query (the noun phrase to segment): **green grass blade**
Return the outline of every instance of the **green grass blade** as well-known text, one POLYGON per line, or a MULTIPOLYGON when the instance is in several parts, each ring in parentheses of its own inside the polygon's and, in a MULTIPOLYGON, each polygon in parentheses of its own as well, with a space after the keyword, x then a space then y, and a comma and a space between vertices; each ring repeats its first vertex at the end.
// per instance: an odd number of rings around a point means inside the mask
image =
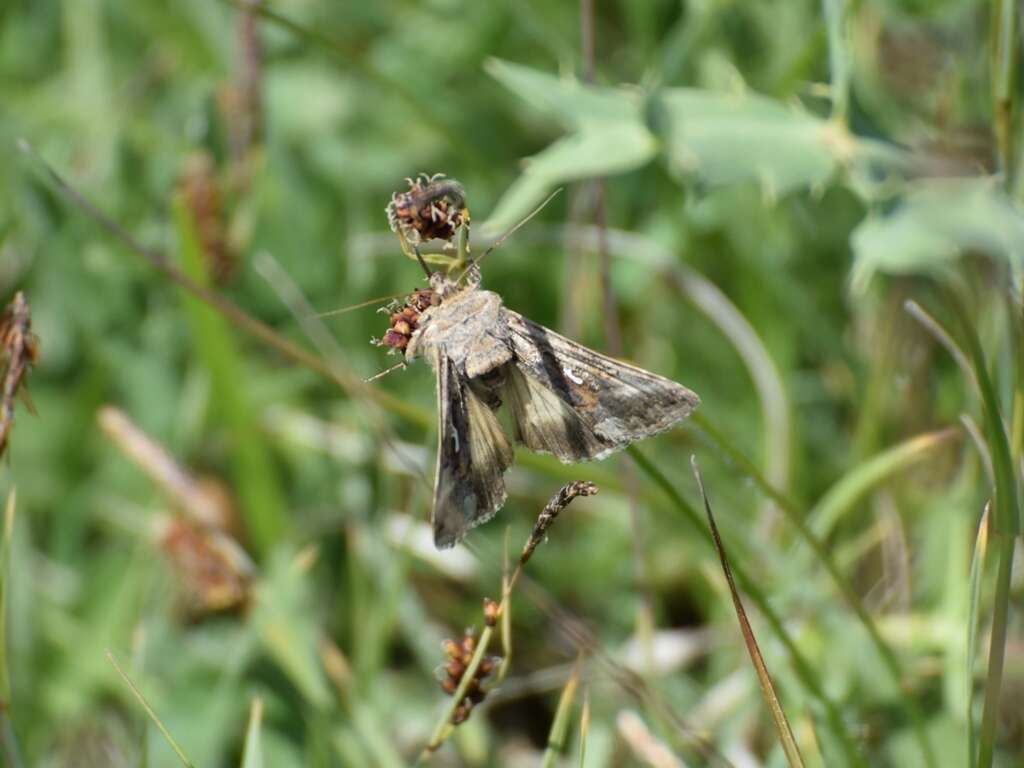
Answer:
POLYGON ((975 768, 977 761, 977 735, 974 726, 974 658, 976 651, 981 583, 988 547, 990 516, 990 503, 986 505, 979 522, 969 574, 969 602, 968 607, 965 675, 966 679, 967 707, 966 715, 968 738, 968 763, 971 768, 975 768))
POLYGON ((579 768, 584 768, 586 760, 586 749, 590 723, 590 696, 589 687, 585 687, 583 697, 583 701, 580 721, 579 744, 579 768))
POLYGON ((9 493, 6 501, 2 523, 2 539, 0 539, 0 754, 3 758, 4 764, 10 768, 23 768, 20 752, 10 716, 11 708, 11 690, 9 674, 9 661, 7 655, 6 616, 8 583, 10 578, 10 552, 16 505, 16 492, 13 488, 9 493))
POLYGON ((252 702, 241 764, 241 768, 263 768, 264 765, 261 738, 263 707, 262 699, 257 697, 252 702))
POLYGON ((554 768, 557 764, 560 756, 565 750, 572 708, 580 678, 581 660, 578 659, 572 673, 562 691, 549 734, 546 748, 542 760, 542 768, 554 768))
MULTIPOLYGON (((222 422, 230 435, 233 478, 247 532, 254 548, 260 555, 265 555, 271 546, 279 540, 287 529, 285 502, 278 483, 274 466, 251 406, 243 360, 225 321, 200 301, 188 295, 185 301, 197 357, 210 376, 213 391, 211 410, 222 422)), ((204 258, 191 214, 182 200, 177 197, 174 204, 174 216, 183 271, 201 286, 208 287, 204 258)))
POLYGON ((0 716, 8 711, 10 692, 9 665, 7 655, 6 617, 6 609, 10 562, 10 552, 16 505, 16 488, 9 492, 5 505, 2 523, 2 539, 0 539, 0 716))
POLYGON ((847 13, 849 3, 845 0, 824 0, 824 13, 827 33, 829 53, 830 85, 832 104, 832 118, 842 123, 846 123, 848 115, 850 82, 852 69, 848 33, 847 13))
MULTIPOLYGON (((845 578, 835 558, 813 531, 796 503, 769 483, 754 464, 699 411, 691 418, 716 446, 769 497, 775 501, 797 533, 812 550, 816 559, 823 565, 833 582, 864 628, 896 686, 902 690, 903 676, 900 662, 893 650, 881 635, 874 620, 861 599, 845 578)), ((916 738, 926 765, 935 766, 936 762, 925 728, 924 719, 919 706, 912 697, 902 696, 901 701, 908 718, 913 725, 916 738)))
POLYGON ((950 292, 947 297, 959 320, 967 351, 980 388, 986 431, 995 477, 995 501, 993 508, 991 533, 998 559, 998 570, 981 728, 979 732, 978 768, 990 768, 994 755, 997 712, 1002 684, 1014 547, 1014 541, 1020 530, 1020 510, 1017 492, 1017 476, 994 385, 988 372, 981 344, 965 306, 957 294, 950 292))
MULTIPOLYGON (((813 667, 786 631, 782 618, 777 614, 758 584, 740 565, 732 568, 737 581, 749 596, 770 626, 772 632, 789 654, 796 675, 808 692, 823 708, 831 731, 842 747, 847 765, 861 766, 865 764, 847 730, 838 706, 825 692, 813 667)), ((711 535, 701 522, 700 516, 656 466, 632 445, 627 451, 647 477, 667 495, 673 507, 688 521, 695 532, 708 544, 712 545, 711 535)))
POLYGON ((996 540, 997 545, 998 569, 993 618, 990 637, 989 664, 986 679, 982 719, 979 735, 979 750, 977 764, 979 768, 988 768, 993 764, 997 721, 1002 682, 1007 632, 1014 549, 1014 539, 999 535, 996 540))
POLYGON ((107 651, 107 657, 118 674, 129 688, 134 697, 167 741, 178 757, 186 768, 196 768, 190 760, 144 697, 141 692, 122 669, 111 652, 107 651))
POLYGON ((740 595, 735 583, 728 556, 724 548, 703 483, 695 457, 691 457, 691 462, 703 503, 714 545, 726 580, 741 629, 743 639, 756 672, 761 690, 788 762, 790 766, 803 768, 804 762, 790 725, 784 711, 745 611, 740 595))
POLYGON ((945 429, 916 436, 882 452, 855 467, 834 484, 808 514, 814 534, 821 540, 826 539, 845 513, 852 509, 861 498, 889 478, 907 469, 927 456, 930 451, 956 435, 958 431, 954 429, 945 429))

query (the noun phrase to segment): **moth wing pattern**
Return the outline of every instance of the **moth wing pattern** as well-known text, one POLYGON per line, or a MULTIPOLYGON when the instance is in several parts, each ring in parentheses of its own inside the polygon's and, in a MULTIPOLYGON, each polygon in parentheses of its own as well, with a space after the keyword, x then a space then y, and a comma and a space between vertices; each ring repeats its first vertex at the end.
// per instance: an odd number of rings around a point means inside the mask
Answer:
POLYGON ((437 396, 439 423, 439 440, 432 515, 435 543, 438 548, 450 547, 463 538, 470 529, 487 521, 501 508, 506 498, 503 474, 513 462, 514 451, 492 410, 472 390, 451 359, 440 349, 436 349, 437 396))
POLYGON ((701 402, 696 394, 684 386, 635 366, 602 355, 508 309, 504 309, 514 356, 505 392, 511 411, 517 439, 532 450, 550 452, 564 463, 602 458, 636 441, 666 430, 688 415, 701 402))

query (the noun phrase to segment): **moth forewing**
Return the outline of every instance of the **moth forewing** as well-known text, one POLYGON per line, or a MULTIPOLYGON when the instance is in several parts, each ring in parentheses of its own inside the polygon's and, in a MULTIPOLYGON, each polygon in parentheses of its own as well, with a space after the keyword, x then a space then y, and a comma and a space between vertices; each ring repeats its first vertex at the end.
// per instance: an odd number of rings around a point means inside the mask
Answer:
POLYGON ((439 436, 432 518, 436 546, 440 548, 452 546, 472 528, 490 519, 502 506, 506 498, 503 474, 513 461, 513 450, 491 409, 472 391, 468 381, 451 359, 442 350, 434 348, 430 353, 437 376, 437 392, 439 423, 439 436))
MULTIPOLYGON (((570 445, 572 450, 550 451, 564 462, 601 458, 634 442, 666 430, 687 416, 699 403, 699 397, 686 387, 638 367, 607 357, 562 336, 510 310, 504 309, 516 368, 526 379, 529 393, 550 392, 575 418, 564 416, 563 423, 568 433, 562 444, 570 445)), ((537 418, 556 425, 553 405, 545 403, 519 404, 512 406, 519 432, 525 436, 538 430, 537 418)), ((551 400, 541 394, 530 394, 535 399, 551 400)))

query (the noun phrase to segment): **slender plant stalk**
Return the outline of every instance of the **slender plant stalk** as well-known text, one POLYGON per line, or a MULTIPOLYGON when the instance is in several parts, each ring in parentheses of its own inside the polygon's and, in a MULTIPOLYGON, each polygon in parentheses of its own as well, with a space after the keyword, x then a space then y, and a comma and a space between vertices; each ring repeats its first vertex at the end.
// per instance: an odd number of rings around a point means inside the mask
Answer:
POLYGON ((996 588, 983 709, 979 738, 978 768, 990 768, 994 757, 996 722, 1002 684, 1013 559, 1014 542, 1020 530, 1020 510, 1017 493, 1017 476, 994 385, 988 372, 981 344, 961 296, 952 290, 947 293, 948 302, 959 320, 966 347, 979 384, 987 435, 996 483, 992 520, 991 537, 998 560, 996 588))
POLYGON ((261 698, 257 697, 253 701, 250 709, 250 713, 241 765, 241 768, 263 768, 264 763, 261 740, 261 736, 263 709, 263 703, 261 698))
POLYGON ((11 690, 9 674, 8 652, 6 629, 6 609, 10 575, 10 551, 16 507, 16 491, 12 488, 6 499, 0 533, 0 753, 7 768, 23 768, 21 755, 10 714, 11 708, 11 690))
POLYGON ((547 743, 541 764, 542 768, 554 768, 558 763, 559 757, 565 750, 572 708, 580 678, 582 655, 578 659, 568 680, 562 691, 549 734, 547 743))
POLYGON ((795 768, 803 768, 804 762, 798 746, 750 624, 734 579, 728 556, 721 539, 703 483, 695 456, 690 459, 708 521, 713 543, 718 555, 727 583, 741 629, 742 635, 756 673, 763 696, 767 705, 789 765, 795 768))
MULTIPOLYGON (((872 643, 899 690, 903 691, 903 677, 900 662, 892 648, 882 636, 874 620, 861 599, 844 577, 841 568, 833 555, 813 531, 802 513, 795 503, 768 482, 757 467, 738 449, 700 412, 693 414, 691 418, 719 449, 729 457, 741 471, 747 474, 764 493, 777 502, 796 532, 812 550, 824 567, 842 596, 867 632, 872 643)), ((938 765, 925 728, 924 715, 913 697, 904 693, 901 702, 910 719, 926 765, 933 766, 938 765)))
POLYGON ((1020 41, 1018 37, 1018 27, 1019 9, 1017 0, 993 0, 991 14, 991 90, 993 127, 1001 170, 1003 174, 1005 187, 1008 191, 1014 189, 1016 166, 1016 115, 1018 107, 1016 87, 1017 73, 1017 62, 1020 56, 1020 41))
POLYGON ((584 687, 583 700, 580 722, 579 743, 579 758, 578 762, 579 768, 584 768, 585 765, 587 740, 589 732, 590 718, 590 698, 589 687, 584 687))
POLYGON ((972 768, 976 768, 978 752, 976 731, 974 725, 974 659, 976 651, 979 608, 982 578, 988 549, 990 514, 990 503, 986 504, 979 522, 974 549, 969 571, 969 591, 965 663, 966 701, 966 717, 968 741, 968 765, 972 768))
POLYGON ((983 713, 979 736, 978 768, 989 768, 993 765, 997 721, 1004 665, 1014 550, 1014 539, 998 533, 994 537, 996 541, 996 554, 999 559, 993 619, 990 638, 989 663, 983 703, 983 713))
POLYGON ((107 658, 123 681, 129 688, 134 697, 167 741, 182 763, 187 768, 196 768, 178 744, 137 687, 122 669, 111 652, 107 651, 107 658))
MULTIPOLYGON (((755 604, 790 657, 794 670, 804 687, 824 708, 829 727, 841 745, 848 765, 865 766, 864 762, 846 729, 842 714, 837 705, 825 692, 813 667, 789 635, 782 618, 778 615, 757 583, 740 564, 734 564, 733 571, 737 581, 755 604)), ((704 541, 713 546, 711 535, 702 524, 698 513, 655 465, 633 446, 626 449, 643 473, 664 491, 674 506, 687 520, 704 541)))
POLYGON ((847 19, 849 0, 823 0, 825 21, 827 30, 832 108, 832 119, 845 125, 848 121, 851 66, 847 19))

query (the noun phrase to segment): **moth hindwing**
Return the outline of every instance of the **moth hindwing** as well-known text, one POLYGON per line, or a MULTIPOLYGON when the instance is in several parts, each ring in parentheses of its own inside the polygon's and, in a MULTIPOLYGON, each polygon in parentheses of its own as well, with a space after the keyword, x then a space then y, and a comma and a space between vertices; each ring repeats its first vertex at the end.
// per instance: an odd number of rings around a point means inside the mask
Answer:
POLYGON ((551 453, 564 463, 598 459, 677 424, 699 404, 699 397, 684 386, 635 366, 606 357, 504 307, 498 294, 478 289, 475 279, 463 287, 439 274, 431 276, 431 287, 440 300, 423 312, 405 350, 407 360, 425 356, 437 375, 439 442, 432 519, 437 547, 448 547, 460 540, 471 528, 491 518, 507 498, 502 474, 512 464, 512 448, 493 413, 507 401, 516 441, 534 451, 551 453))

